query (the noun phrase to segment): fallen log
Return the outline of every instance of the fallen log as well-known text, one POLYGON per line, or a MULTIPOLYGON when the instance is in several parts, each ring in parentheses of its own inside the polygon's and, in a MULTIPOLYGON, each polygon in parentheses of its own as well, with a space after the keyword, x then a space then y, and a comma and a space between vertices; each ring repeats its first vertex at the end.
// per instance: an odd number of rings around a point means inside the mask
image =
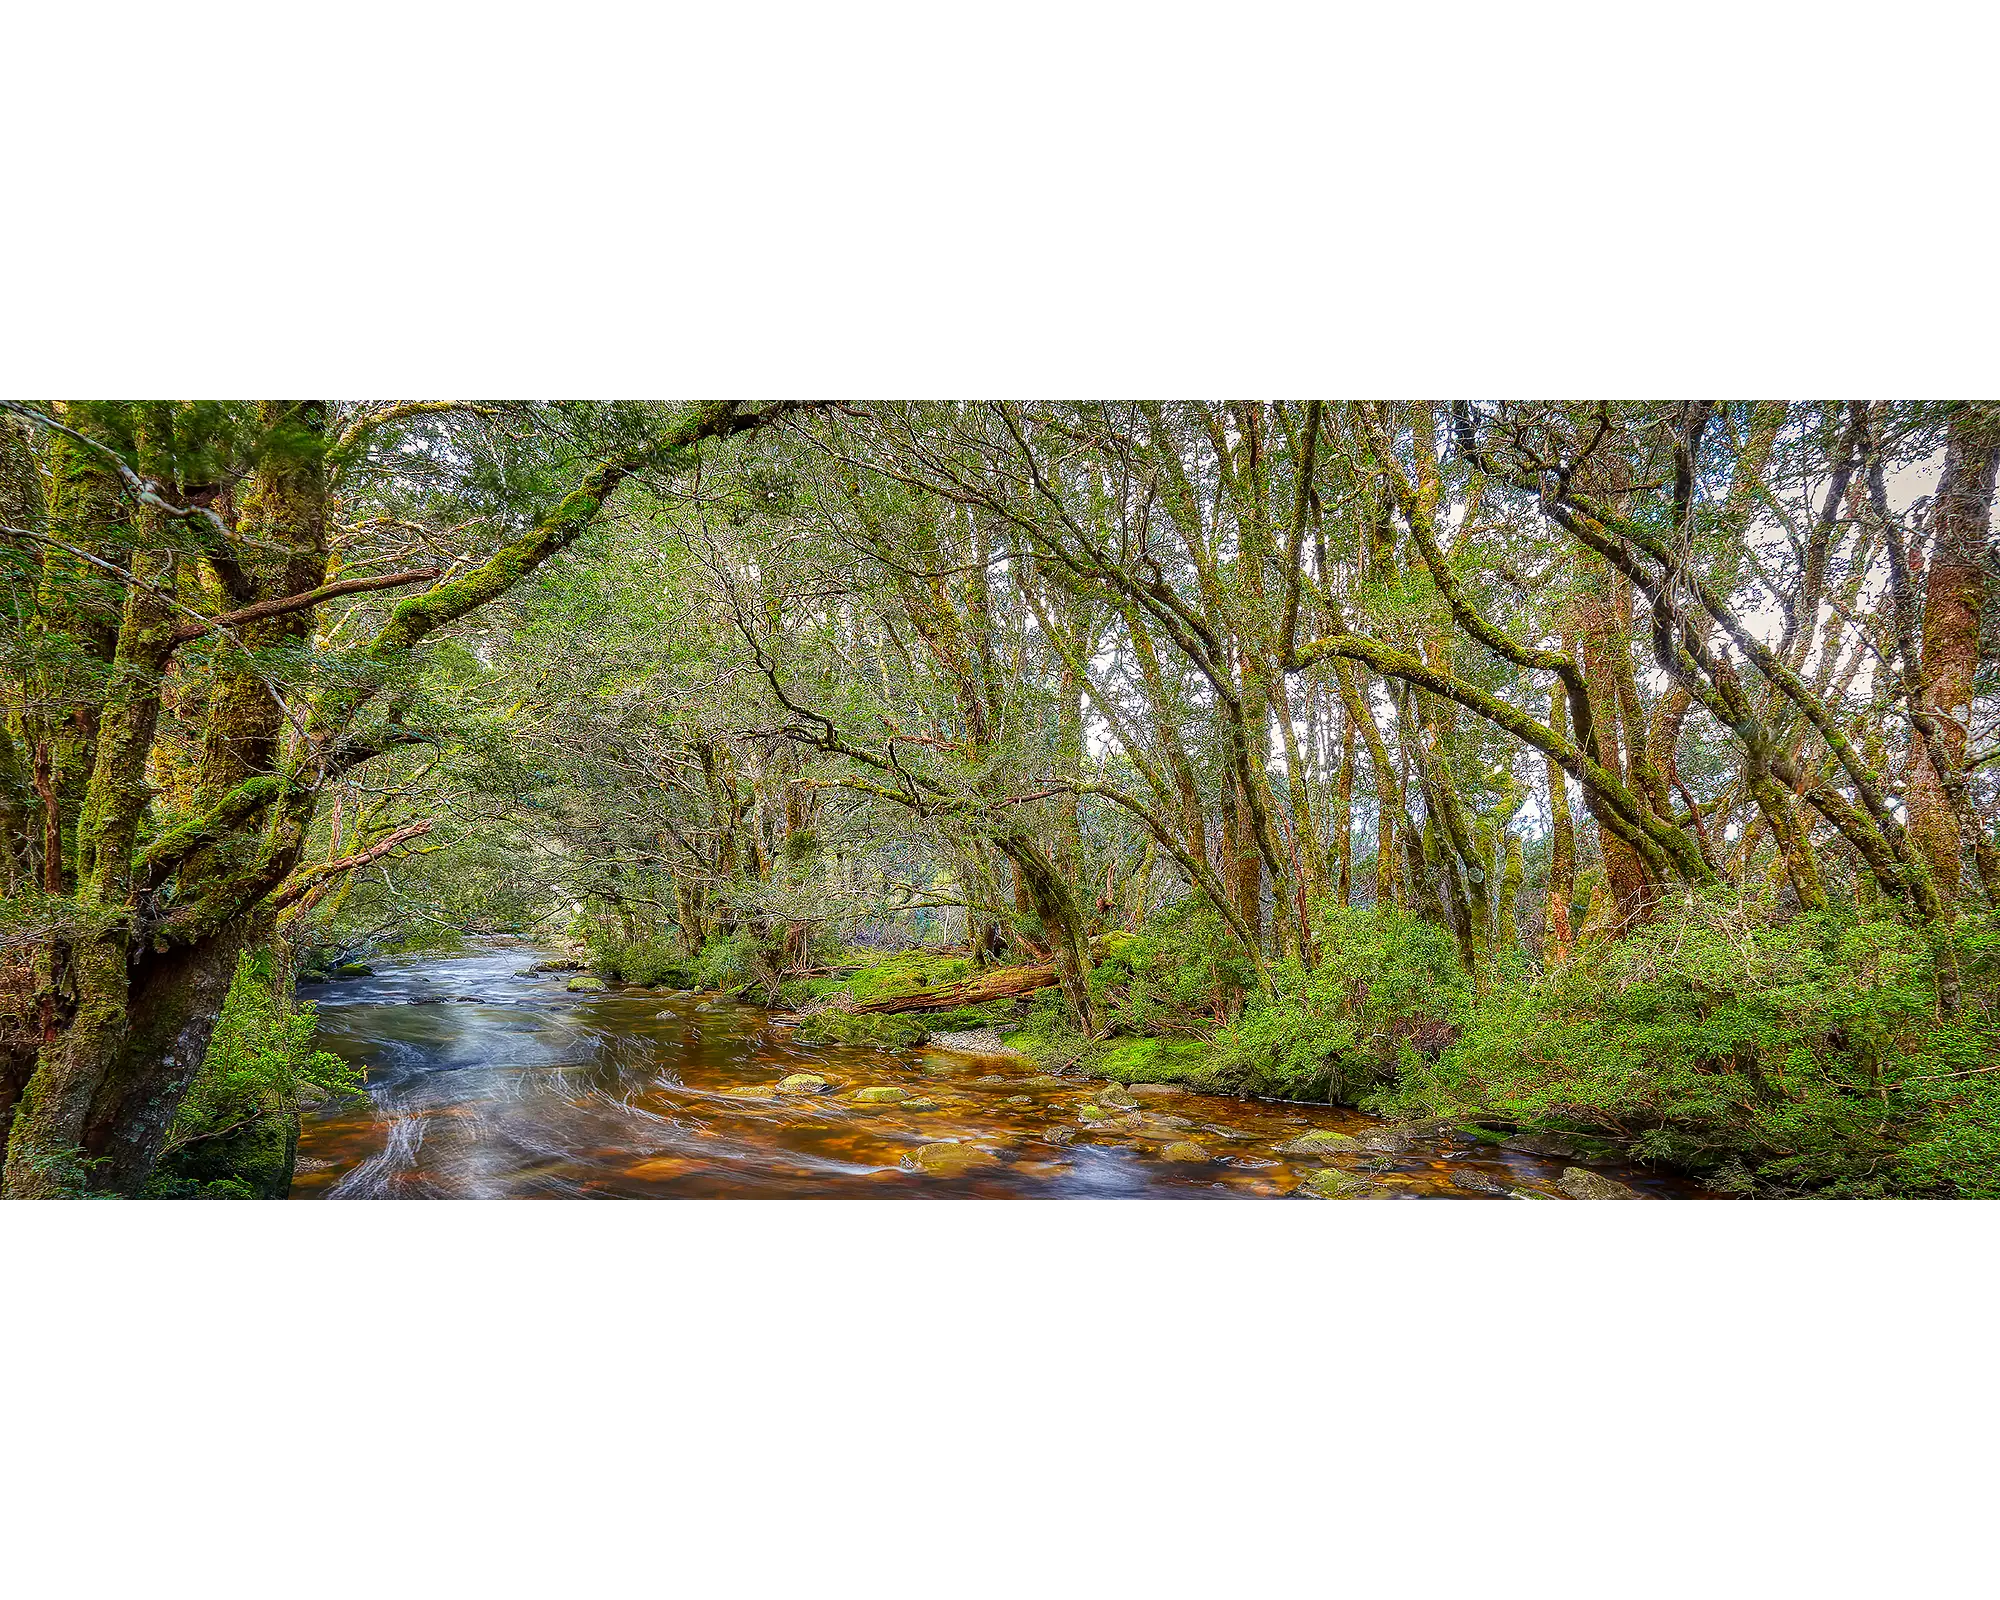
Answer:
MULTIPOLYGON (((1023 995, 1056 985, 1059 981, 1056 964, 1048 963, 1002 968, 973 978, 931 989, 896 995, 845 1007, 859 1013, 881 1013, 927 1010, 950 1010, 1023 995)), ((1108 939, 1101 934, 1090 941, 1091 956, 1102 956, 1108 939)))
POLYGON ((851 1006, 858 1013, 881 1013, 927 1010, 949 1010, 1022 995, 1055 985, 1058 980, 1054 963, 1042 965, 1004 968, 970 979, 932 989, 896 995, 851 1006))

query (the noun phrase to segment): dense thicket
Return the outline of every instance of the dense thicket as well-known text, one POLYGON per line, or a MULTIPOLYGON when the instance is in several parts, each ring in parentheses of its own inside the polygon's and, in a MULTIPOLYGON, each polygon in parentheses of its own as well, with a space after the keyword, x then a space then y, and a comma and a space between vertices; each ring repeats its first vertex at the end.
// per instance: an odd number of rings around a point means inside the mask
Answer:
POLYGON ((7 433, 8 652, 20 666, 0 768, 15 978, 5 1085, 10 1193, 147 1182, 238 954, 277 920, 322 958, 506 923, 577 933, 627 977, 736 985, 776 1003, 804 1002, 849 946, 949 945, 965 967, 1046 966, 1053 982, 1026 1023, 1064 1059, 1500 1126, 1598 1136, 1746 1189, 2000 1193, 1994 1117, 2000 602, 1991 529, 2000 405, 1896 402, 1187 402, 642 406, 456 404, 36 407, 7 433), (349 575, 410 584, 412 599, 324 591, 349 575))

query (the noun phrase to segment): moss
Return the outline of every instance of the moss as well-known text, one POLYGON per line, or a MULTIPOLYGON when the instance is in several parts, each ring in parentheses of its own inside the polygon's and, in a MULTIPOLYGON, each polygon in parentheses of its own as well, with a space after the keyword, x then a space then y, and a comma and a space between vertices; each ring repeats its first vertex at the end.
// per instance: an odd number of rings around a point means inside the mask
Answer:
POLYGON ((296 1114, 262 1117, 240 1130, 185 1147, 162 1170, 148 1194, 155 1198, 281 1199, 289 1195, 299 1135, 299 1120, 296 1114))
POLYGON ((884 999, 927 992, 970 977, 975 969, 968 958, 936 956, 919 951, 904 951, 852 975, 843 985, 858 1003, 865 1004, 884 999))
POLYGON ((272 951, 259 949, 241 956, 207 1052, 170 1129, 166 1153, 146 1193, 157 1198, 283 1198, 290 1190, 299 1132, 298 1107, 357 1092, 361 1075, 335 1055, 312 1049, 317 1023, 314 1007, 294 1004, 281 965, 272 951))
POLYGON ((830 1010, 801 1018, 793 1033, 798 1042, 809 1044, 843 1044, 894 1050, 913 1047, 922 1041, 929 1029, 926 1020, 907 1014, 862 1014, 830 1010))
POLYGON ((1142 1082, 1181 1083, 1210 1087, 1218 1085, 1219 1071, 1210 1047, 1202 1042, 1154 1038, 1121 1040, 1087 1063, 1091 1073, 1125 1083, 1142 1082))

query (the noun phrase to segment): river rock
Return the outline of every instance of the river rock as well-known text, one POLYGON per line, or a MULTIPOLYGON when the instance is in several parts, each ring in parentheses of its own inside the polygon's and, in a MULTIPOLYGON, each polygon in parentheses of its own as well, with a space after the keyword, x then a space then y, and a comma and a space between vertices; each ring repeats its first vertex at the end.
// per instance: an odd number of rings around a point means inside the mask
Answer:
POLYGON ((802 1096, 827 1092, 832 1086, 827 1079, 815 1073, 794 1073, 777 1082, 776 1089, 777 1094, 802 1096))
POLYGON ((1292 1156, 1316 1156, 1336 1152, 1355 1152, 1363 1148, 1353 1136, 1333 1130, 1315 1129, 1300 1135, 1277 1147, 1277 1154, 1292 1156))
POLYGON ((1168 1084, 1140 1082, 1126 1086, 1132 1095, 1143 1098, 1161 1098, 1178 1095, 1185 1092, 1177 1086, 1168 1084))
POLYGON ((1370 1196, 1373 1187, 1367 1181, 1337 1169, 1328 1168, 1315 1173, 1304 1182, 1301 1192, 1320 1199, 1355 1199, 1370 1196))
POLYGON ((1173 1132, 1190 1128, 1196 1124, 1190 1119, 1169 1114, 1142 1112, 1131 1112, 1119 1119, 1121 1126, 1136 1132, 1154 1134, 1173 1132))
POLYGON ((1165 1160, 1178 1163, 1196 1163, 1209 1161, 1209 1154, 1202 1145, 1190 1140, 1181 1140, 1167 1145, 1162 1153, 1165 1160))
POLYGON ((856 1091, 852 1098, 859 1104, 894 1104, 912 1099, 911 1092, 901 1087, 889 1086, 869 1086, 856 1091))
POLYGON ((932 1047, 968 1054, 1010 1056, 1022 1054, 1005 1046, 997 1030, 988 1027, 968 1030, 939 1032, 929 1036, 928 1042, 932 1047))
POLYGON ((1087 1122, 1096 1122, 1110 1120, 1111 1114, 1098 1105, 1087 1103, 1078 1107, 1078 1114, 1081 1119, 1087 1122))
POLYGON ((1013 1106, 1031 1106, 1035 1103, 1033 1095, 1020 1094, 1006 1097, 1001 1104, 1013 1106))
POLYGON ((595 977, 586 975, 573 978, 567 983, 566 988, 569 992, 586 993, 594 993, 605 992, 606 986, 603 981, 595 977))
POLYGON ((1113 1085, 1095 1094, 1094 1099, 1101 1105, 1127 1110, 1134 1108, 1138 1103, 1137 1098, 1124 1087, 1113 1085))
POLYGON ((1497 1196, 1507 1196, 1513 1192, 1509 1185, 1486 1173, 1475 1169, 1453 1169, 1450 1173, 1450 1180, 1453 1187, 1462 1191, 1497 1196))
POLYGON ((944 1176, 954 1175, 972 1168, 996 1165, 998 1160, 993 1154, 976 1146, 949 1142, 939 1142, 922 1146, 914 1152, 913 1159, 918 1169, 928 1174, 944 1176))
POLYGON ((704 1001, 697 1004, 693 1009, 699 1013, 713 1012, 716 1008, 711 1002, 704 1001))
POLYGON ((1625 1184, 1579 1167, 1567 1167, 1562 1173, 1557 1186, 1563 1193, 1573 1199, 1601 1200, 1626 1200, 1640 1198, 1636 1191, 1625 1184))
POLYGON ((925 1112, 939 1109, 939 1102, 925 1098, 917 1097, 901 1101, 898 1109, 914 1112, 925 1112))

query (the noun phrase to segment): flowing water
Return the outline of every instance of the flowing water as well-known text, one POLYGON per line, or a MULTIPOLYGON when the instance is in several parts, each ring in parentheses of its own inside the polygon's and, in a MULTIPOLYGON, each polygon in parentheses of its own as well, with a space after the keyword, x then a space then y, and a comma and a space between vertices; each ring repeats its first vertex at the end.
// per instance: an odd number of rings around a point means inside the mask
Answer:
MULTIPOLYGON (((1260 1197, 1338 1189, 1407 1199, 1556 1195, 1564 1161, 1454 1138, 1381 1151, 1383 1123, 1337 1108, 1248 1101, 1144 1087, 1136 1095, 1094 1079, 1048 1076, 1023 1058, 799 1045, 779 1015, 718 996, 632 988, 572 995, 567 974, 528 971, 547 952, 492 940, 467 957, 382 961, 375 977, 337 981, 311 992, 320 1004, 320 1046, 366 1068, 368 1095, 305 1117, 292 1196, 335 1198, 641 1197, 1260 1197), (1364 1142, 1332 1153, 1286 1154, 1278 1148, 1316 1130, 1335 1130, 1364 1142), (779 1093, 777 1083, 792 1073, 818 1073, 834 1086, 824 1093, 779 1093), (905 1092, 910 1102, 855 1100, 868 1088, 905 1092)), ((1650 1197, 1677 1191, 1630 1170, 1606 1169, 1650 1197)))

